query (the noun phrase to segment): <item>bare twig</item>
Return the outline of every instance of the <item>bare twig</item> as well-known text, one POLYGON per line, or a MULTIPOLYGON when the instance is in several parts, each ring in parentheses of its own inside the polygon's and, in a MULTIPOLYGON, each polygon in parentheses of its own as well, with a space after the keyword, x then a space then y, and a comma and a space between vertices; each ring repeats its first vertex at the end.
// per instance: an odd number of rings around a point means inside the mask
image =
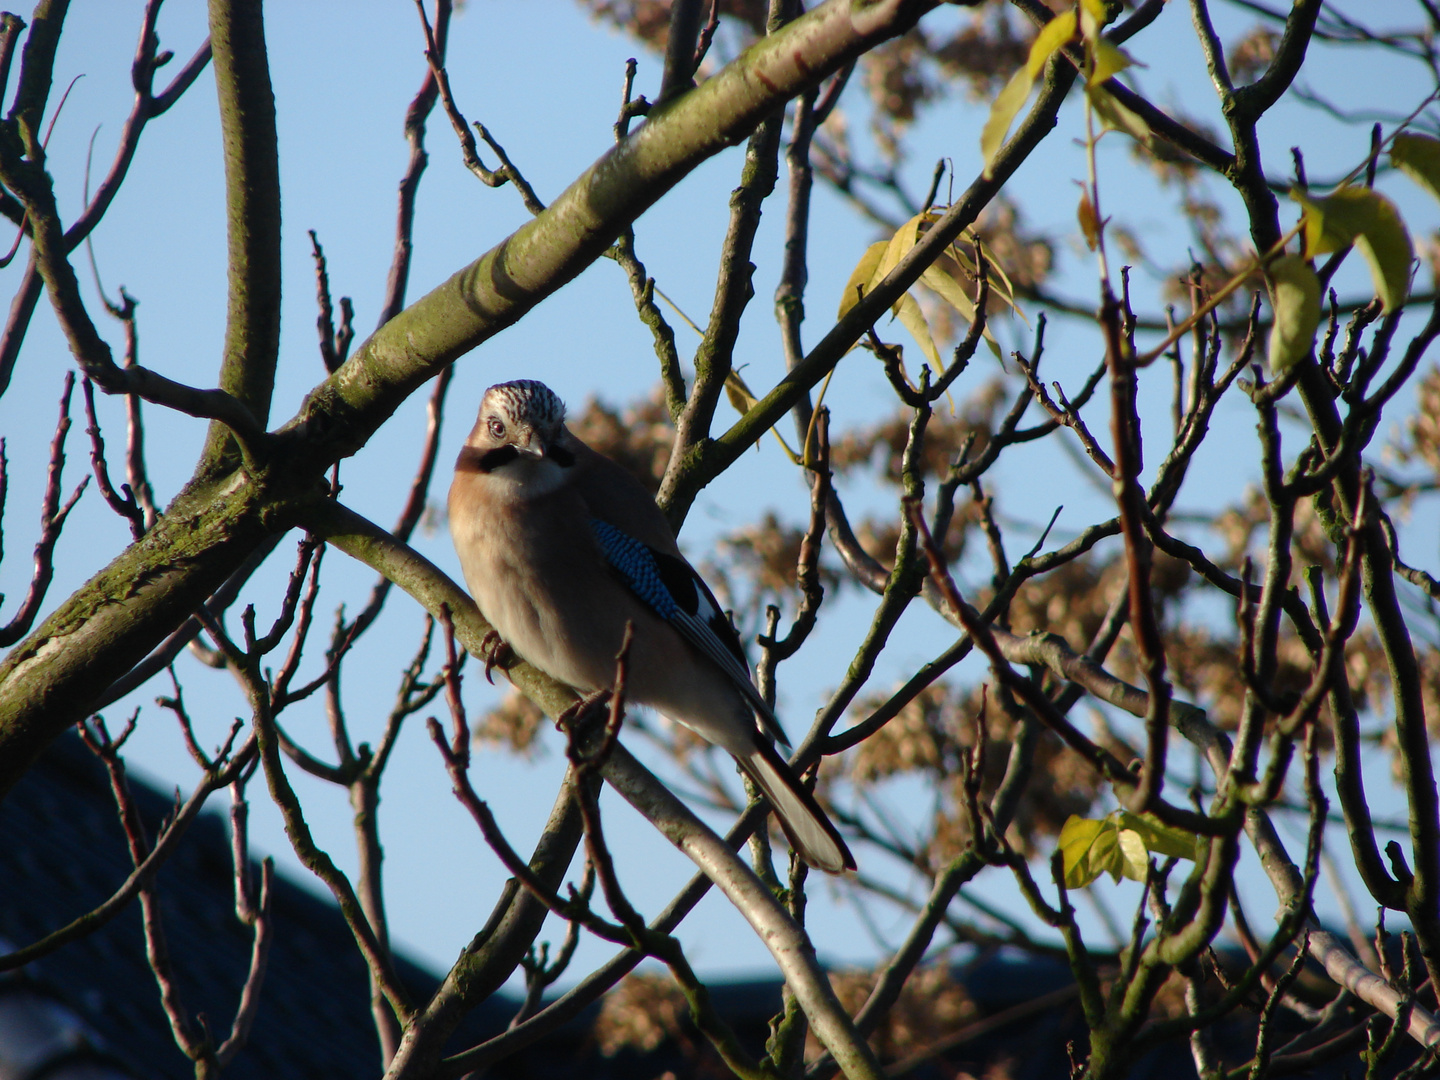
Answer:
POLYGON ((421 19, 426 42, 426 57, 437 86, 441 102, 460 142, 463 161, 467 169, 489 187, 496 188, 511 182, 521 196, 527 210, 536 216, 546 209, 530 186, 482 124, 475 122, 475 130, 500 160, 500 168, 492 171, 486 168, 479 157, 474 136, 470 132, 468 123, 455 102, 444 63, 444 50, 431 26, 423 5, 423 0, 414 0, 421 19))
MULTIPOLYGON (((64 233, 64 243, 67 254, 87 238, 105 214, 124 181, 146 124, 169 109, 191 86, 212 58, 208 38, 160 93, 154 91, 154 78, 161 64, 171 56, 161 52, 155 28, 160 6, 155 0, 147 1, 131 72, 135 93, 134 103, 123 128, 112 164, 87 206, 64 233)), ((13 299, 8 320, 0 337, 0 395, 7 388, 41 290, 42 279, 34 250, 13 299)), ((0 60, 7 74, 17 33, 24 27, 23 20, 13 17, 0 27, 0 60)), ((39 94, 35 105, 44 110, 44 94, 39 94)))
POLYGON ((88 424, 87 432, 91 440, 91 464, 101 495, 112 510, 128 521, 133 538, 138 539, 144 534, 146 526, 144 513, 129 486, 125 485, 125 498, 121 497, 111 484, 106 463, 103 437, 95 414, 93 385, 88 377, 81 381, 88 424))
POLYGON ((67 373, 61 398, 59 418, 52 441, 41 512, 41 533, 34 550, 34 570, 29 588, 19 608, 7 624, 0 628, 0 647, 10 646, 26 635, 38 614, 54 573, 53 557, 55 548, 66 520, 88 484, 89 476, 84 477, 64 505, 60 503, 65 441, 70 427, 69 406, 74 383, 74 373, 67 373))
MULTIPOLYGON (((427 59, 426 74, 406 113, 404 130, 410 153, 406 170, 399 183, 395 245, 377 325, 383 327, 404 307, 413 250, 412 238, 415 206, 420 180, 428 161, 424 143, 427 121, 438 95, 438 83, 427 59)), ((436 0, 434 28, 427 36, 427 48, 432 48, 443 64, 446 51, 453 0, 436 0)))
MULTIPOLYGON (((267 858, 263 864, 259 904, 252 904, 248 897, 248 857, 241 832, 234 843, 237 914, 254 929, 251 963, 229 1037, 217 1048, 202 1016, 197 1029, 181 1002, 165 937, 152 868, 144 869, 160 848, 151 844, 130 793, 120 749, 135 727, 134 716, 118 738, 112 738, 102 718, 97 717, 81 728, 82 738, 104 764, 135 869, 148 960, 174 1040, 181 1051, 196 1063, 197 1077, 204 1080, 229 1063, 247 1039, 256 1012, 273 930, 269 915, 269 900, 273 863, 267 858)), ((239 727, 237 722, 228 742, 205 772, 210 791, 226 782, 242 789, 246 767, 252 762, 255 743, 253 735, 233 758, 230 752, 239 727)), ((174 834, 178 819, 165 830, 161 841, 174 834)))

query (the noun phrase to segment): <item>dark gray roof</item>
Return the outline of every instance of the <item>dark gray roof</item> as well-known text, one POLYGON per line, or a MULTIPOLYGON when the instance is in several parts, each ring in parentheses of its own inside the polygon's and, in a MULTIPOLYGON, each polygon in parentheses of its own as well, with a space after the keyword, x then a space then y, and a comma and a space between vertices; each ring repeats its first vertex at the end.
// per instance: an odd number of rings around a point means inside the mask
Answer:
MULTIPOLYGON (((27 945, 100 904, 123 882, 132 869, 103 768, 77 738, 59 739, 0 805, 0 938, 11 945, 27 945)), ((225 1074, 237 1080, 379 1076, 381 1066, 370 1016, 365 968, 337 908, 276 874, 272 894, 275 930, 264 987, 251 1038, 225 1074)), ((173 1043, 145 957, 138 905, 133 903, 109 925, 27 966, 18 983, 52 996, 79 1017, 94 1044, 139 1077, 189 1078, 193 1067, 173 1043)), ((227 1035, 248 966, 251 936, 233 915, 232 874, 225 828, 218 814, 202 813, 158 876, 165 930, 181 997, 192 1013, 204 1015, 218 1041, 227 1035)), ((173 802, 132 778, 130 787, 152 837, 173 802)), ((475 1020, 473 1031, 502 1029, 515 1004, 494 998, 475 1020)), ((401 959, 400 976, 423 995, 436 985, 435 976, 401 959)))

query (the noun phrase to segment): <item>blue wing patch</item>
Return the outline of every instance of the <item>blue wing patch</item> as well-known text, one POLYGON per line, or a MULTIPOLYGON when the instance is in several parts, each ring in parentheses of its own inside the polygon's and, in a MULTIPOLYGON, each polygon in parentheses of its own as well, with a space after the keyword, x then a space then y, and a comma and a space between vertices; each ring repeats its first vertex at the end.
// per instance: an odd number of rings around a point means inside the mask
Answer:
POLYGON ((773 713, 752 682, 741 642, 713 595, 688 563, 654 549, 607 522, 592 517, 590 529, 609 564, 631 591, 729 676, 757 712, 762 728, 785 745, 790 745, 773 713))
POLYGON ((652 550, 646 545, 610 524, 599 519, 591 519, 591 529, 608 562, 624 579, 628 587, 660 616, 668 621, 673 620, 678 610, 678 605, 663 581, 652 550))

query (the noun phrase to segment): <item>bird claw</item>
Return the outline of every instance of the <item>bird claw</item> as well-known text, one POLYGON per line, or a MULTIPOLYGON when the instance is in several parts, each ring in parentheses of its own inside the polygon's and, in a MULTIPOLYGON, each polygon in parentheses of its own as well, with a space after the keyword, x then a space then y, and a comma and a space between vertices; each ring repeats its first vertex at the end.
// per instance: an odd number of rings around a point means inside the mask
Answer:
POLYGON ((492 672, 496 666, 506 669, 512 665, 516 658, 514 650, 501 636, 498 631, 491 629, 482 640, 481 649, 484 655, 484 676, 489 684, 494 685, 492 672))
POLYGON ((582 697, 564 710, 555 720, 557 730, 565 730, 577 720, 586 715, 588 711, 603 701, 608 700, 611 692, 607 687, 582 697))

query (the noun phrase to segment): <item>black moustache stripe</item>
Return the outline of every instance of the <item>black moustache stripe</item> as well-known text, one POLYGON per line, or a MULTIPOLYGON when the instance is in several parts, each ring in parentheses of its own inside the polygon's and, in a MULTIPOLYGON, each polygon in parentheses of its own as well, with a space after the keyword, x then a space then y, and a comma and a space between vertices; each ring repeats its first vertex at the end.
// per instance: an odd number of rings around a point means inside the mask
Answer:
MULTIPOLYGON (((519 449, 510 443, 486 451, 482 453, 472 447, 463 447, 459 455, 456 466, 458 471, 470 471, 482 473, 490 473, 516 460, 520 455, 519 449)), ((558 445, 553 445, 546 451, 546 456, 562 468, 572 467, 575 462, 574 454, 567 449, 558 445)))
POLYGON ((483 454, 472 446, 464 446, 459 453, 459 461, 455 461, 455 468, 462 472, 492 472, 516 459, 521 453, 513 446, 496 446, 483 454))
POLYGON ((515 460, 519 455, 519 450, 514 446, 508 444, 493 448, 479 455, 474 461, 474 466, 478 472, 489 473, 515 460))

